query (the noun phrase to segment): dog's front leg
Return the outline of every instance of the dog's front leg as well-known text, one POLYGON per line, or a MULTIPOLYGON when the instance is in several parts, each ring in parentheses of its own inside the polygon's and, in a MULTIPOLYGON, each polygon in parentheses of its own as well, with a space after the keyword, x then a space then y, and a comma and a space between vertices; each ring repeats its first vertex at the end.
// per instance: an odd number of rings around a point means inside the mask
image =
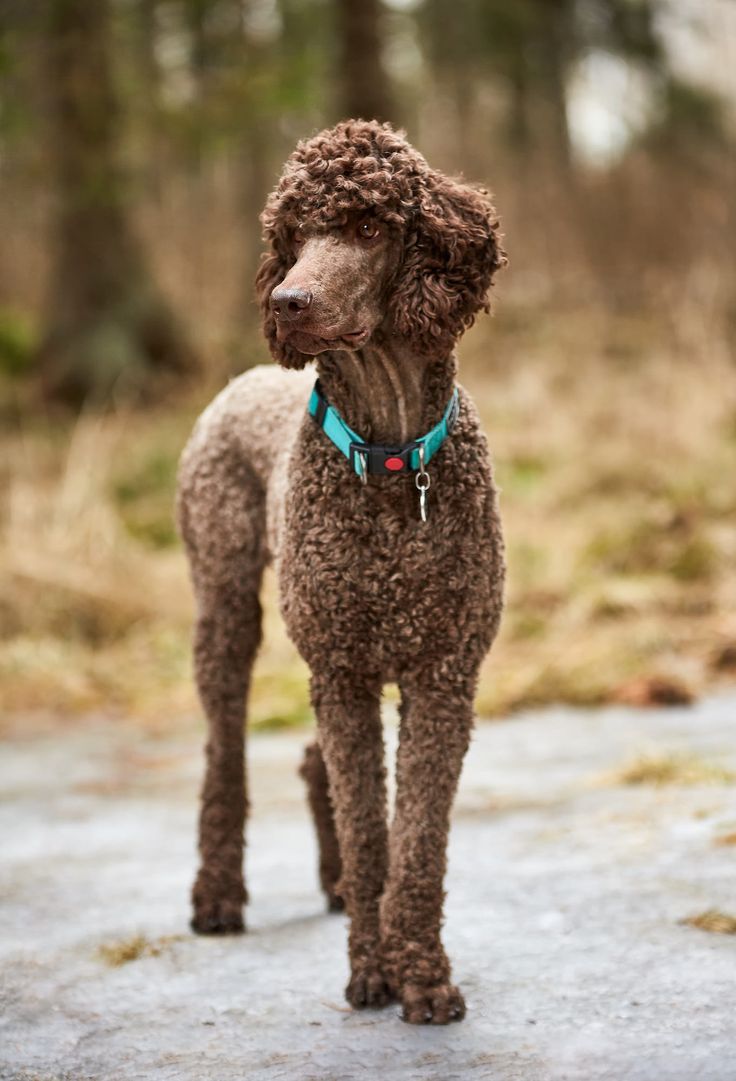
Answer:
POLYGON ((437 680, 431 672, 401 683, 403 696, 397 767, 396 810, 390 838, 390 872, 381 906, 382 946, 390 981, 402 1003, 404 1020, 414 1023, 445 1023, 463 1018, 465 1007, 461 993, 451 982, 450 965, 440 938, 444 894, 443 890, 450 811, 472 727, 472 689, 437 680))
POLYGON ((345 996, 353 1007, 385 1005, 391 997, 380 959, 379 903, 387 872, 387 818, 385 769, 380 710, 380 682, 361 678, 349 673, 321 673, 312 676, 312 698, 318 721, 319 739, 327 769, 342 862, 342 876, 337 889, 344 899, 350 921, 349 944, 350 978, 345 996))

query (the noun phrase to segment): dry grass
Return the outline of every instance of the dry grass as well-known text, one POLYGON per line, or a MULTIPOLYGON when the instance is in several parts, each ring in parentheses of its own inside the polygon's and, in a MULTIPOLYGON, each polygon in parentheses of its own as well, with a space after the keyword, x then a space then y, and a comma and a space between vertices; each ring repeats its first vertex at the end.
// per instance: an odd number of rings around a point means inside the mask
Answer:
POLYGON ((712 662, 736 636, 736 490, 728 479, 736 467, 736 389, 732 357, 723 344, 704 335, 697 356, 684 357, 678 335, 657 339, 656 323, 633 326, 625 317, 596 324, 578 315, 568 326, 563 317, 550 317, 544 337, 536 321, 514 337, 511 355, 504 356, 505 340, 497 344, 492 374, 482 373, 480 356, 467 380, 480 402, 495 457, 509 548, 509 604, 500 640, 482 675, 480 705, 484 713, 560 700, 586 705, 617 699, 639 679, 680 686, 682 699, 706 689, 725 668, 712 662))
MULTIPOLYGON (((509 297, 500 305, 501 317, 483 323, 463 344, 463 377, 479 404, 492 446, 508 543, 508 606, 500 638, 482 672, 478 709, 485 716, 556 700, 585 705, 622 699, 633 686, 679 686, 685 698, 735 674, 724 661, 736 644, 736 390, 730 340, 720 323, 670 305, 654 316, 540 311, 509 297)), ((185 563, 173 535, 171 511, 176 458, 202 400, 155 414, 81 418, 72 429, 25 420, 0 438, 0 711, 114 709, 146 719, 174 719, 199 711, 190 678, 189 641, 192 607, 185 563)), ((266 588, 266 634, 253 689, 252 720, 266 726, 301 722, 309 717, 305 670, 279 624, 273 580, 266 588)))
POLYGON ((102 945, 97 949, 97 957, 111 967, 118 967, 144 957, 158 957, 169 947, 174 943, 185 940, 185 935, 174 935, 162 936, 153 940, 147 938, 141 934, 102 945))
POLYGON ((723 934, 736 934, 736 917, 730 915, 715 909, 711 909, 699 914, 684 918, 681 923, 712 933, 723 934))
POLYGON ((653 785, 657 787, 668 785, 707 785, 730 784, 736 781, 736 774, 732 771, 690 753, 665 752, 644 754, 617 770, 607 775, 608 783, 624 785, 653 785))

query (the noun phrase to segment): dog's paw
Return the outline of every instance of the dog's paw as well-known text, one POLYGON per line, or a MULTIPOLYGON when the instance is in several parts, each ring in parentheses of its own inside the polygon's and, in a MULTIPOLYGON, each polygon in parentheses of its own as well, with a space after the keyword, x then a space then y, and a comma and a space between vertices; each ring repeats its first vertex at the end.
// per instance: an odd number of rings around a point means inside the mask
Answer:
POLYGON ((400 999, 402 1006, 402 1020, 411 1024, 445 1024, 463 1019, 466 1009, 464 999, 458 988, 448 983, 430 986, 413 983, 408 983, 401 988, 400 999))
POLYGON ((194 910, 190 925, 194 932, 205 935, 221 935, 242 933, 245 929, 242 907, 242 901, 226 899, 207 900, 195 901, 194 910))
POLYGON ((395 998, 382 971, 377 967, 365 967, 354 971, 345 991, 345 996, 350 1005, 356 1009, 367 1008, 380 1008, 389 1004, 395 998))
POLYGON ((243 907, 249 899, 242 878, 231 877, 224 881, 211 875, 206 868, 201 868, 193 887, 191 896, 193 912, 189 927, 198 934, 217 935, 242 933, 245 929, 243 907))

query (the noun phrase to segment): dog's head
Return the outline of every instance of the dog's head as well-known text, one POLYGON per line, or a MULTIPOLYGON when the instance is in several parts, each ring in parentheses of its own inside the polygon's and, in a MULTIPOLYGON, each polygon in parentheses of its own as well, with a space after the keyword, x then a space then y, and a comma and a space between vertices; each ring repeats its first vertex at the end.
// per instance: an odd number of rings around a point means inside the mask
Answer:
POLYGON ((505 263, 495 212, 487 193, 441 175, 388 124, 350 120, 299 144, 287 162, 277 188, 268 199, 262 218, 268 248, 255 281, 266 333, 274 358, 287 367, 301 367, 311 356, 329 350, 358 350, 374 334, 403 337, 417 353, 432 355, 448 350, 481 310, 488 310, 488 293, 495 271, 505 263))

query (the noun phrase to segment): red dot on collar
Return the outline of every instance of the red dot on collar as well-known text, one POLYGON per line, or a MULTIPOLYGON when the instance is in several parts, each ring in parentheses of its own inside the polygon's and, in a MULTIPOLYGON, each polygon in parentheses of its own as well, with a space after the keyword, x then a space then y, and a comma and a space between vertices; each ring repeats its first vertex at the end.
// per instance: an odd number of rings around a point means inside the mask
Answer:
POLYGON ((385 459, 384 464, 385 468, 391 471, 398 471, 404 469, 404 463, 402 459, 398 457, 390 457, 385 459))

